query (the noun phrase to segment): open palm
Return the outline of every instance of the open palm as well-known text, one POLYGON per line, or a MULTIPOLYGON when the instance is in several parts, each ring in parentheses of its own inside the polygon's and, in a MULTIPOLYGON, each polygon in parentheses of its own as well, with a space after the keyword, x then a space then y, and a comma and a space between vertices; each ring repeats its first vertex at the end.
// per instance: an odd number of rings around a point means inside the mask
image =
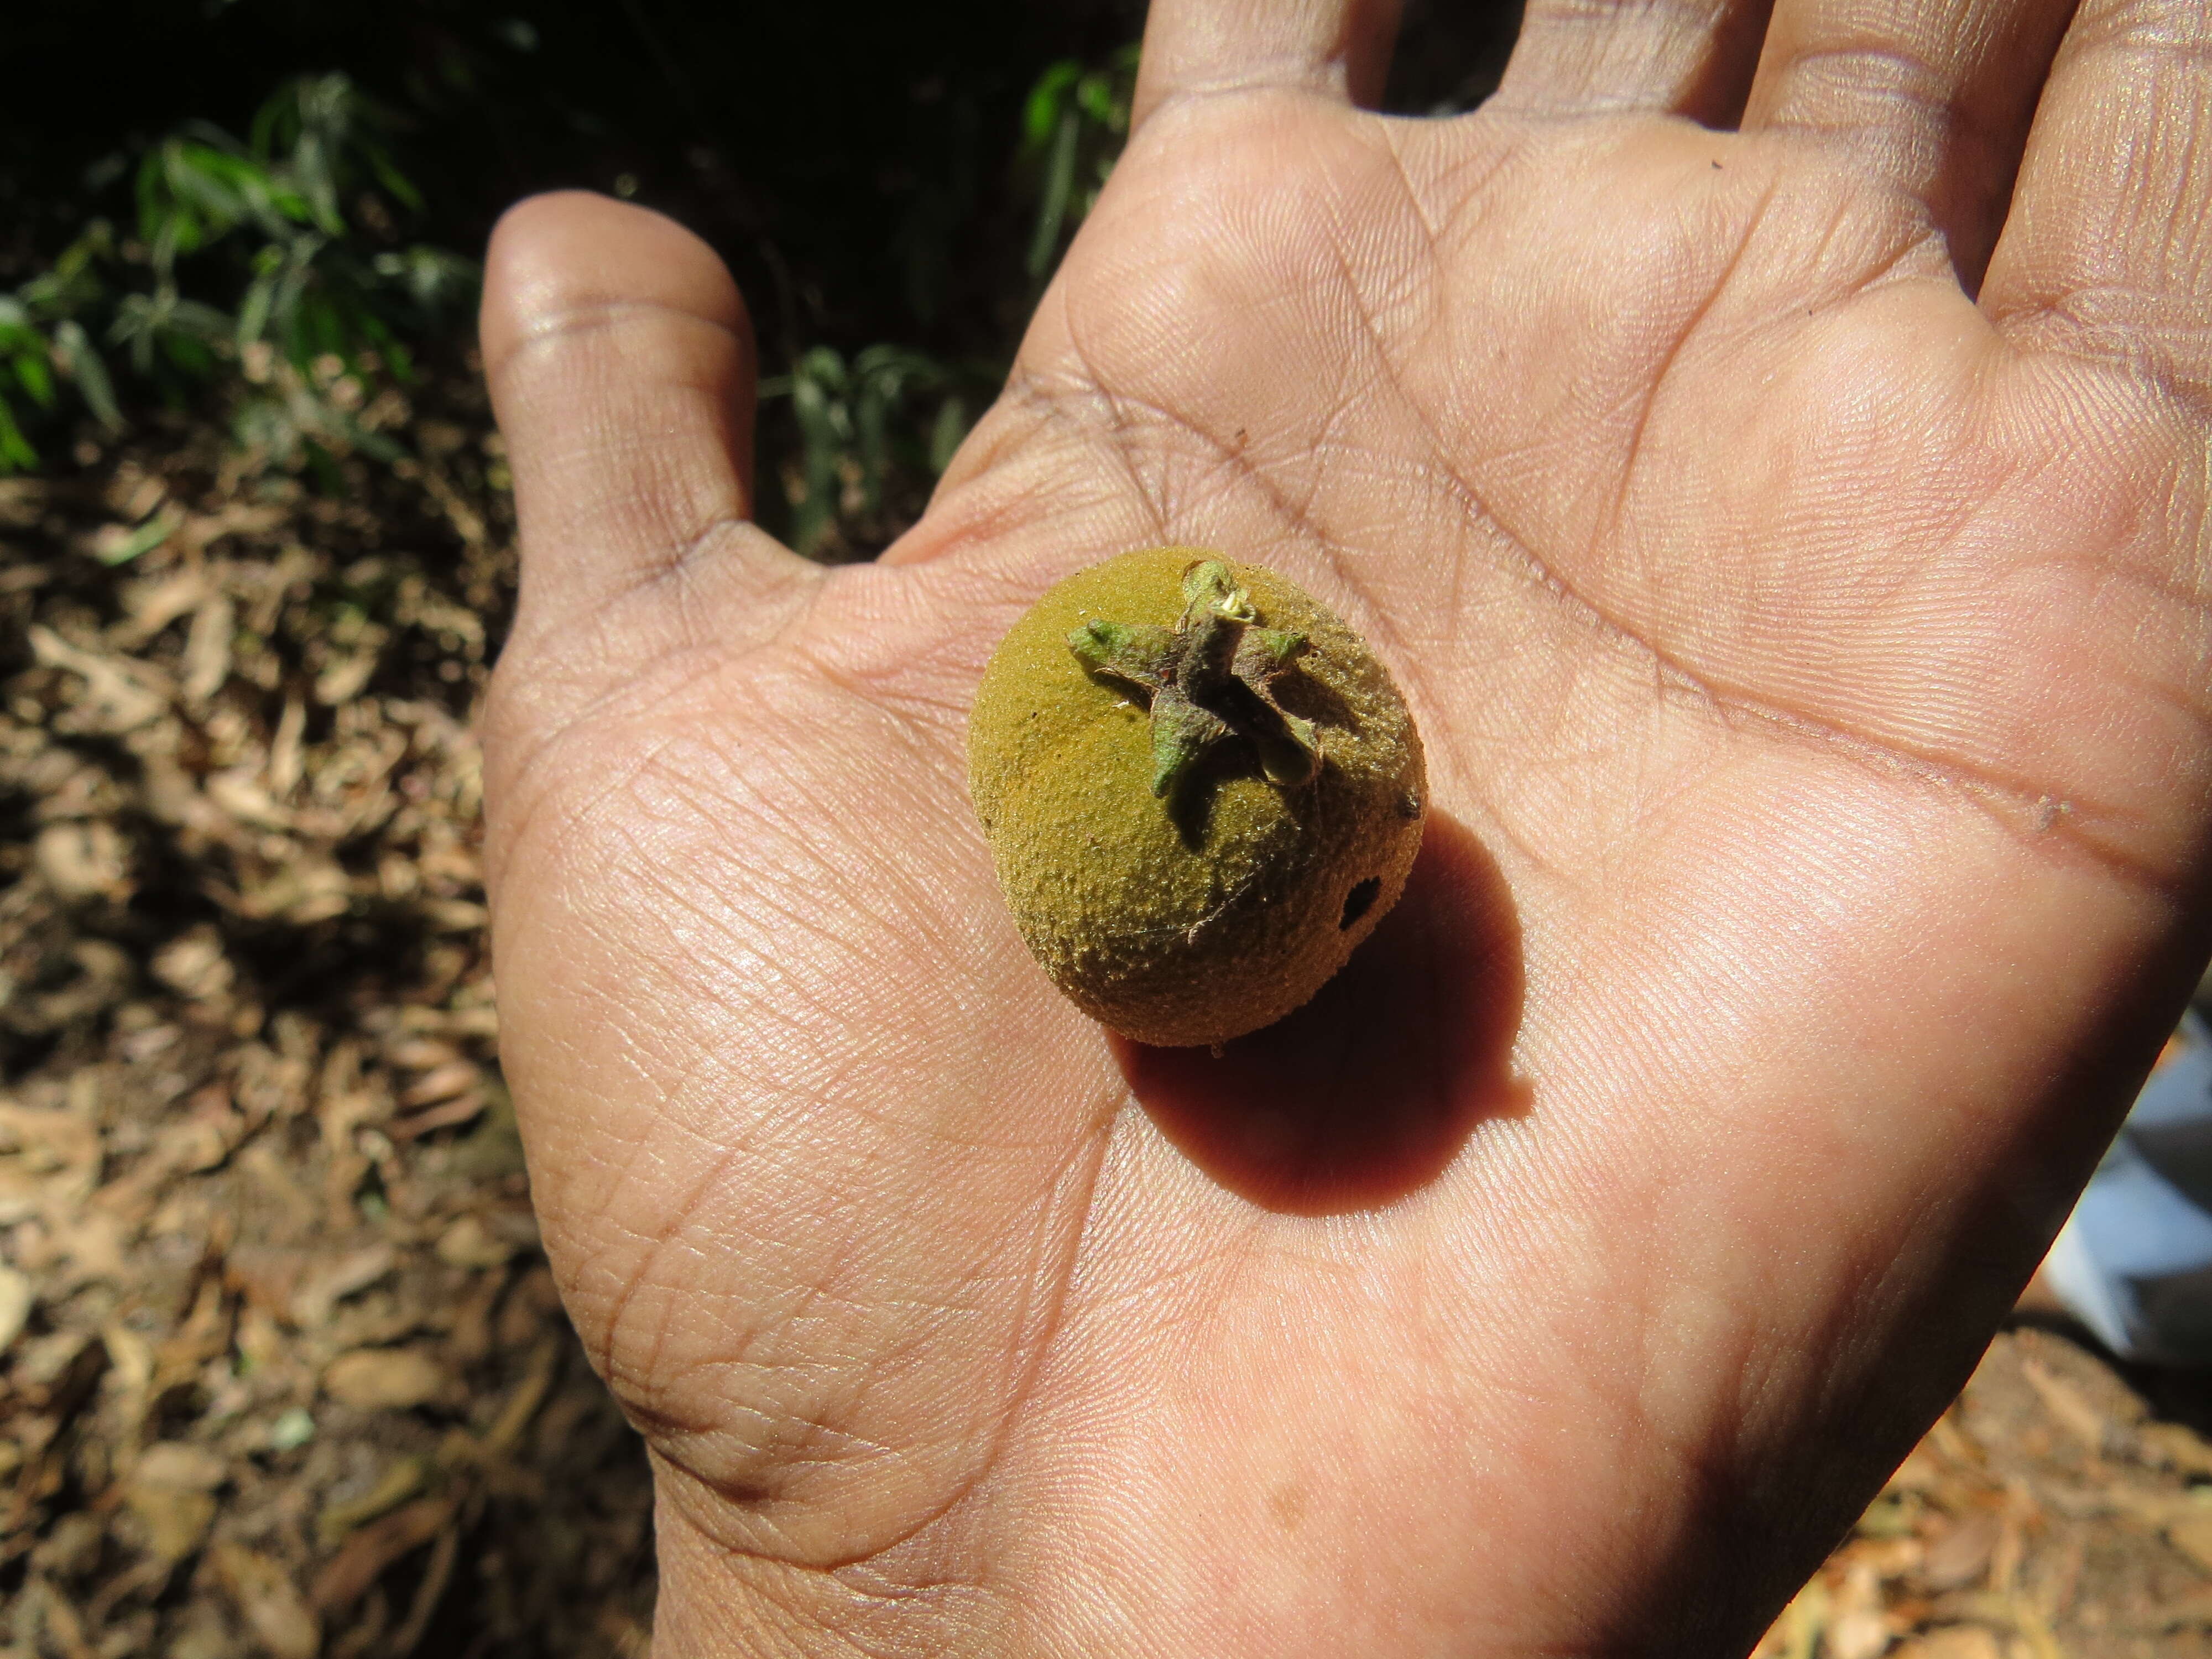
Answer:
POLYGON ((747 524, 751 372, 741 307, 712 255, 665 220, 589 197, 526 204, 494 243, 485 340, 524 522, 524 606, 499 678, 489 762, 502 1026, 549 1248, 586 1341, 657 1454, 664 1583, 657 1650, 1198 1655, 1719 1653, 1741 1648, 1955 1386, 2055 1225, 2186 985, 2203 896, 2208 769, 2206 563, 2212 24, 2196 0, 1780 0, 1763 46, 1753 0, 1536 0, 1504 92, 1474 116, 1425 124, 1363 112, 1389 49, 1382 0, 1158 0, 1127 154, 1039 310, 1006 393, 956 459, 926 520, 874 567, 813 568, 747 524), (1426 738, 1435 812, 1406 901, 1313 1006, 1215 1058, 1111 1041, 1052 992, 1006 917, 964 793, 964 710, 995 641, 1059 577, 1133 546, 1201 544, 1279 568, 1353 622, 1394 669, 1426 738))

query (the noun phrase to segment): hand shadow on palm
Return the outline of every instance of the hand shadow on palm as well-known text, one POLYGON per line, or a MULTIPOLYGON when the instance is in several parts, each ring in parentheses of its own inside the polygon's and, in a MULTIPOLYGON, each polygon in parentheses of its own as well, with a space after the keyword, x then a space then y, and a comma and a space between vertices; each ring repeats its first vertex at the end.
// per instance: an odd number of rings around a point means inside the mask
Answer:
POLYGON ((1483 1121, 1526 1112, 1530 1092, 1511 1073, 1510 1058, 1523 1007, 1523 973, 1518 919, 1501 871, 1478 839, 1448 813, 1431 811, 1419 854, 1400 903, 1315 1000, 1270 1027, 1223 1045, 1218 1055, 1204 1048, 1159 1048, 1115 1037, 1114 1054, 1132 1094, 1166 1137, 1209 1176, 1249 1201, 1278 1212, 1316 1216, 1381 1206, 1411 1194, 1440 1174, 1483 1121))

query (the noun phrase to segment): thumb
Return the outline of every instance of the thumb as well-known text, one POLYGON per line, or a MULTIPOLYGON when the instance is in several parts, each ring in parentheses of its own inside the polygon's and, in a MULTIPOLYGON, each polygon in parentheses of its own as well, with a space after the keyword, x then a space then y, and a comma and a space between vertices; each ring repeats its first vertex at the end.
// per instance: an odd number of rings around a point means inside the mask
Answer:
POLYGON ((495 229, 487 256, 480 337, 495 416, 508 447, 521 542, 522 587, 510 655, 526 678, 541 642, 558 637, 563 672, 619 676, 646 659, 690 610, 712 609, 718 622, 762 616, 763 603, 814 569, 750 525, 756 368, 749 319, 727 270, 702 240, 658 213, 574 191, 532 198, 509 210, 495 229), (736 586, 709 608, 682 604, 694 579, 736 586))

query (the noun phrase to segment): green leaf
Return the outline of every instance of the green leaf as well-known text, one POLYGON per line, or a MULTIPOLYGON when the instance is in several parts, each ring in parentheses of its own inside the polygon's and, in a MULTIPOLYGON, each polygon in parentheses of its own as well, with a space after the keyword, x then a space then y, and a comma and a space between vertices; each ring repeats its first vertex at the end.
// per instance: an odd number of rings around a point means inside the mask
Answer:
POLYGON ((167 329, 160 332, 156 343, 171 365, 191 380, 203 380, 210 378, 216 366, 216 360, 203 341, 181 330, 167 329))
POLYGON ((1071 106, 1062 111, 1050 155, 1046 164, 1043 189, 1025 265, 1031 278, 1041 282, 1051 267, 1060 243, 1074 173, 1080 127, 1079 113, 1071 106))
POLYGON ((119 433, 125 426, 106 366, 81 324, 71 319, 57 326, 56 343, 67 353, 70 375, 94 417, 110 434, 119 433))
POLYGON ((928 444, 928 465, 933 476, 941 476, 949 465, 968 431, 969 424, 964 399, 956 393, 943 399, 932 427, 928 444))
POLYGON ((10 359, 10 367, 17 381, 29 398, 41 408, 51 410, 55 403, 54 380, 47 355, 42 340, 38 349, 19 350, 10 359))
POLYGON ((833 348, 818 345, 805 353, 794 366, 794 374, 798 379, 811 382, 821 387, 842 390, 848 379, 844 360, 833 348))
POLYGON ((172 141, 164 147, 167 159, 164 179, 177 198, 200 210, 209 234, 219 234, 251 216, 257 195, 267 194, 267 182, 252 166, 205 146, 172 141))
MULTIPOLYGON (((294 78, 279 88, 254 116, 250 145, 207 122, 184 122, 153 141, 116 152, 102 187, 133 167, 137 235, 145 252, 122 258, 112 226, 94 220, 45 269, 0 299, 0 395, 9 399, 0 470, 30 465, 37 459, 21 428, 27 410, 73 395, 111 432, 124 427, 111 356, 175 405, 210 381, 224 386, 241 431, 292 465, 310 438, 321 446, 306 464, 328 471, 346 453, 397 459, 399 449, 310 385, 255 392, 238 385, 242 347, 266 341, 311 374, 318 360, 335 356, 360 391, 411 378, 416 343, 442 332, 473 302, 481 276, 474 262, 434 246, 382 249, 356 240, 343 211, 358 191, 374 191, 407 211, 420 208, 423 195, 380 144, 397 120, 337 74, 294 78)), ((857 381, 833 351, 806 364, 822 394, 809 413, 832 483, 849 465, 857 381)), ((907 384, 896 369, 881 394, 895 399, 907 384)))
POLYGON ((319 134, 304 133, 294 151, 289 171, 310 206, 313 221, 329 235, 343 234, 346 227, 338 208, 337 179, 332 158, 319 134))
POLYGON ((880 510, 887 447, 886 438, 889 412, 897 398, 896 381, 879 378, 864 384, 856 403, 854 422, 864 512, 872 514, 880 510))
POLYGON ((1082 65, 1073 59, 1065 59, 1048 65, 1034 85, 1025 104, 1024 116, 1024 137, 1026 148, 1041 150, 1052 139, 1060 125, 1067 93, 1082 74, 1082 65))
POLYGON ((1076 101, 1084 112, 1101 126, 1112 128, 1115 114, 1115 91, 1110 79, 1105 73, 1093 72, 1084 76, 1078 84, 1076 101))
POLYGON ((164 511, 140 526, 125 539, 97 555, 102 563, 117 566, 133 561, 161 544, 184 523, 182 514, 164 511))
POLYGON ((409 179, 397 169, 380 149, 370 152, 367 159, 374 174, 386 193, 410 212, 420 212, 425 204, 421 193, 409 179))
POLYGON ((234 332, 234 323, 229 316, 211 306, 198 301, 176 298, 169 307, 169 318, 173 326, 205 342, 211 343, 224 341, 234 332))
POLYGON ((19 428, 4 395, 0 395, 0 473, 27 471, 36 466, 39 459, 37 452, 29 443, 19 428))
POLYGON ((830 348, 817 347, 805 355, 795 368, 792 393, 793 411, 800 428, 803 495, 793 508, 793 546, 801 555, 811 555, 833 523, 837 503, 839 465, 849 434, 849 415, 841 399, 832 398, 829 387, 842 386, 844 376, 842 360, 830 348))
POLYGON ((236 339, 241 348, 264 337, 270 317, 276 284, 273 275, 258 276, 249 286, 240 305, 236 325, 236 339))

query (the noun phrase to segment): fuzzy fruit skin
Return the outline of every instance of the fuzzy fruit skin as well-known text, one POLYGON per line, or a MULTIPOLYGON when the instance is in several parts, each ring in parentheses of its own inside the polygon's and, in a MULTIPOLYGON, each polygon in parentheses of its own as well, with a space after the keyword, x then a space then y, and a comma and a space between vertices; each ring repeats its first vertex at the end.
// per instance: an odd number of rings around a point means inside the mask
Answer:
POLYGON ((1167 1047, 1218 1044, 1267 1025, 1310 1000, 1398 900, 1419 846, 1427 799, 1423 749, 1409 713, 1389 672, 1351 627, 1287 580, 1260 566, 1226 561, 1267 628, 1304 633, 1309 647, 1277 685, 1283 708, 1318 726, 1323 763, 1311 783, 1287 791, 1266 781, 1245 744, 1233 741, 1168 802, 1154 796, 1149 715, 1130 688, 1085 670, 1068 645, 1070 631, 1092 620, 1173 627, 1183 611, 1182 576, 1197 562, 1222 556, 1200 548, 1160 548, 1125 554, 1063 580, 1014 624, 988 665, 969 718, 970 795, 993 853, 998 878, 1024 941, 1060 990, 1092 1018, 1137 1041, 1167 1047), (1371 880, 1373 896, 1346 927, 1347 899, 1371 880))

